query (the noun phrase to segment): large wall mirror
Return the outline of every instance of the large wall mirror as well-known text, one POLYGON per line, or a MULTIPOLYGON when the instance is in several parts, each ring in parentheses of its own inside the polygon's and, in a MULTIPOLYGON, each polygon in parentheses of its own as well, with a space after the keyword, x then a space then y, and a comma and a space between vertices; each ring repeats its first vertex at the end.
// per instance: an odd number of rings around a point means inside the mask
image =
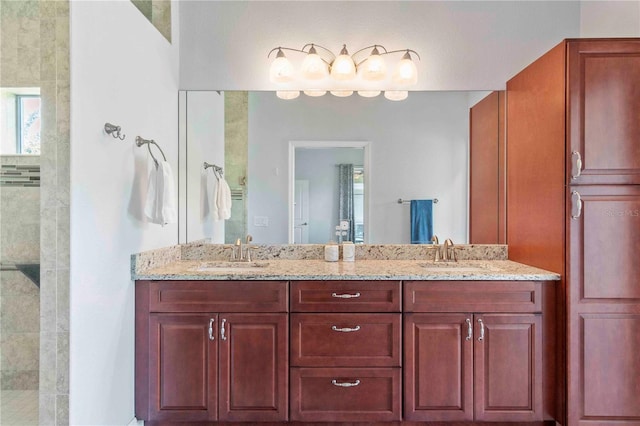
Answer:
POLYGON ((295 179, 313 181, 314 188, 308 189, 308 209, 316 215, 317 229, 310 228, 306 240, 300 235, 300 242, 323 243, 333 237, 340 214, 336 206, 323 213, 318 206, 337 205, 338 172, 339 164, 351 164, 356 172, 362 172, 361 186, 353 188, 363 203, 358 218, 353 218, 354 240, 375 244, 402 244, 410 242, 410 221, 409 204, 399 203, 399 199, 439 199, 433 208, 433 232, 441 238, 452 238, 455 243, 468 242, 469 109, 489 92, 411 92, 407 100, 395 102, 382 98, 363 98, 356 95, 346 98, 327 96, 316 98, 302 96, 293 100, 281 100, 272 92, 187 91, 180 94, 180 144, 184 159, 181 163, 181 199, 185 225, 181 227, 181 243, 206 239, 216 243, 232 242, 251 233, 254 243, 273 244, 295 242, 295 187, 295 179), (215 221, 208 215, 213 174, 202 166, 205 161, 223 166, 233 197, 232 218, 227 221, 215 221), (363 171, 364 157, 346 158, 357 151, 340 153, 334 149, 350 143, 366 144, 368 163, 363 171), (291 149, 301 149, 295 154, 296 162, 291 164, 291 149), (321 181, 332 187, 318 190, 321 181), (320 179, 319 168, 326 170, 324 179, 320 179), (241 144, 244 149, 236 149, 233 144, 241 144))

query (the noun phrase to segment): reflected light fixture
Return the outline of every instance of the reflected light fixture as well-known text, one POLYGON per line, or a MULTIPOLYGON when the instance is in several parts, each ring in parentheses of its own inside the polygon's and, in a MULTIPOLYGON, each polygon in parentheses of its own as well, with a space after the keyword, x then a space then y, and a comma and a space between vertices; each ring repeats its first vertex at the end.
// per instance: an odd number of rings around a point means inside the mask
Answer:
MULTIPOLYGON (((350 96, 356 88, 362 97, 377 97, 384 89, 386 99, 399 100, 405 99, 408 95, 407 88, 418 83, 417 68, 412 55, 420 59, 418 53, 410 49, 388 51, 383 45, 371 45, 349 54, 345 43, 337 56, 327 48, 311 42, 300 49, 279 46, 269 51, 268 58, 276 51, 275 57, 270 68, 270 82, 278 84, 286 84, 283 89, 297 89, 305 86, 313 88, 304 90, 306 96, 323 96, 328 89, 333 95, 341 97, 350 96), (305 55, 298 72, 285 55, 284 50, 302 53, 305 55), (393 72, 389 78, 385 56, 403 52, 402 58, 393 66, 393 72), (393 90, 388 90, 386 86, 392 86, 393 90)), ((295 90, 280 90, 278 97, 285 99, 293 99, 300 94, 295 90)))
POLYGON ((284 100, 291 100, 296 98, 300 96, 300 92, 296 90, 285 90, 283 91, 277 91, 276 94, 277 97, 284 100))

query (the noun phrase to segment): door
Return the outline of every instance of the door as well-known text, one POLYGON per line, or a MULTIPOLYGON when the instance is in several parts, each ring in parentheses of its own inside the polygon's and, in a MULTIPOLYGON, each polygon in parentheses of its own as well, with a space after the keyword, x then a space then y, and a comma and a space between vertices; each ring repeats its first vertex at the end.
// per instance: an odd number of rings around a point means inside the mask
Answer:
POLYGON ((571 217, 569 221, 568 272, 567 279, 569 291, 568 308, 568 411, 570 424, 601 425, 610 423, 640 425, 640 332, 640 263, 637 255, 640 251, 640 185, 572 186, 567 201, 571 217))
POLYGON ((299 244, 309 244, 309 180, 295 180, 294 199, 294 243, 299 244))
POLYGON ((287 338, 288 331, 287 314, 220 314, 219 335, 220 357, 219 404, 219 417, 221 421, 279 421, 287 419, 288 405, 288 353, 287 338))
POLYGON ((149 420, 184 421, 216 421, 217 411, 217 354, 216 317, 204 314, 151 314, 149 321, 149 420))
POLYGON ((473 420, 473 397, 472 393, 473 367, 473 316, 469 314, 405 314, 404 335, 405 342, 404 361, 404 411, 406 420, 419 421, 442 421, 473 420))
POLYGON ((541 314, 476 314, 474 318, 475 323, 474 344, 474 381, 475 421, 510 422, 542 421, 542 343, 541 314))
POLYGON ((569 41, 568 46, 568 123, 569 139, 567 156, 570 183, 579 184, 640 184, 640 150, 638 146, 638 135, 640 135, 640 105, 640 40, 609 40, 569 41))

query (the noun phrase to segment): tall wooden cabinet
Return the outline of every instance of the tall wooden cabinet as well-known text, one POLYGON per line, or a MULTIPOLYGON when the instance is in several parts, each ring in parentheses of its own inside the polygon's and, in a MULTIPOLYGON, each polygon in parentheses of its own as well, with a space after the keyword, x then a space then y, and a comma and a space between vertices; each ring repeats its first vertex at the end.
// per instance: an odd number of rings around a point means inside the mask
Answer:
MULTIPOLYGON (((566 302, 559 304, 558 318, 566 317, 566 336, 558 340, 559 354, 566 350, 567 360, 558 359, 561 371, 566 362, 566 417, 568 425, 640 424, 640 271, 638 256, 640 249, 640 39, 566 40, 529 66, 507 83, 508 197, 508 221, 507 230, 510 259, 561 273, 563 278, 557 297, 566 302)), ((559 413, 565 410, 562 406, 564 383, 560 381, 555 385, 559 413)))
POLYGON ((506 244, 506 193, 505 170, 506 155, 505 136, 505 91, 494 91, 470 108, 470 174, 469 205, 469 243, 474 244, 506 244))

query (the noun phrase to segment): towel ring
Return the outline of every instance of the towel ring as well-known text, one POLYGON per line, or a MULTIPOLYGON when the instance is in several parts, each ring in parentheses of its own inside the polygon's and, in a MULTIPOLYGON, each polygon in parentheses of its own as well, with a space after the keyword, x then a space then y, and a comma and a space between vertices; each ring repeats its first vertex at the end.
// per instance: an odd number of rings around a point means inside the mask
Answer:
POLYGON ((150 146, 152 144, 156 146, 160 152, 165 162, 167 161, 166 157, 163 151, 159 145, 153 140, 148 140, 144 139, 137 135, 136 140, 136 145, 139 147, 144 146, 142 145, 147 144, 147 147, 150 154, 157 168, 158 166, 158 161, 152 152, 150 146))
POLYGON ((211 163, 204 162, 204 168, 205 172, 208 168, 212 168, 215 176, 219 179, 222 178, 224 173, 223 168, 214 164, 209 164, 211 163))

